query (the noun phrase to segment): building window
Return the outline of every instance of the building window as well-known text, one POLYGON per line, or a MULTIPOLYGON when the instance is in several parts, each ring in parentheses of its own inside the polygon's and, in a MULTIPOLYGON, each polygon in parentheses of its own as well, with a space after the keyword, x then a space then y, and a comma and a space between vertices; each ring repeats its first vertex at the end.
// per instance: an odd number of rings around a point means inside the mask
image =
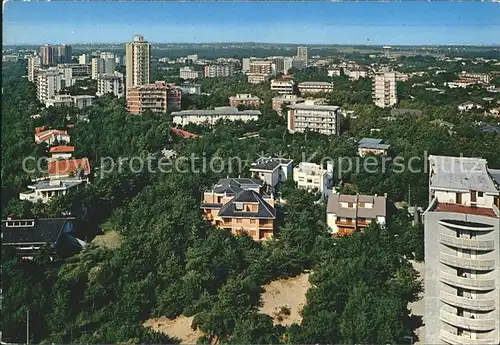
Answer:
POLYGON ((236 223, 240 224, 241 222, 242 224, 242 219, 236 219, 236 223))
POLYGON ((254 219, 250 219, 250 224, 255 224, 256 222, 256 220, 254 219))
POLYGON ((351 202, 348 203, 348 208, 353 208, 353 203, 351 202))
POLYGON ((483 197, 484 195, 484 193, 480 191, 478 191, 478 197, 483 197))
POLYGON ((243 203, 239 202, 235 202, 235 210, 238 211, 243 211, 243 203))
POLYGON ((364 208, 365 206, 365 202, 360 202, 359 205, 360 208, 364 208))

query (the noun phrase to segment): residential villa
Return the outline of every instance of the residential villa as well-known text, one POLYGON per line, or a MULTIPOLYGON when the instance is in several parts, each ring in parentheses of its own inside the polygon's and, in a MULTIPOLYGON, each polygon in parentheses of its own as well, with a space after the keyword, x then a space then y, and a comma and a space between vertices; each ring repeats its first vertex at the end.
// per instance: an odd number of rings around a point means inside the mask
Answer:
POLYGON ((46 203, 50 201, 52 197, 67 195, 77 190, 89 181, 82 178, 77 176, 78 177, 70 177, 59 179, 54 179, 35 181, 35 183, 28 186, 28 191, 22 192, 19 195, 19 199, 29 201, 34 203, 39 202, 46 203))
POLYGON ((265 157, 261 157, 255 162, 251 164, 250 171, 253 175, 253 176, 257 177, 263 181, 268 185, 274 188, 278 185, 278 183, 286 181, 292 174, 293 169, 292 166, 292 159, 277 158, 265 157))
POLYGON ((229 178, 219 180, 212 190, 204 192, 203 198, 201 206, 203 217, 217 227, 228 230, 235 235, 242 233, 247 233, 256 241, 272 238, 274 231, 274 222, 276 218, 276 211, 274 207, 274 201, 272 197, 263 193, 263 181, 253 179, 239 178, 229 178))
POLYGON ((327 207, 327 224, 333 236, 346 235, 361 231, 368 226, 374 221, 381 225, 385 225, 387 217, 387 200, 386 196, 356 195, 334 194, 329 193, 327 207))
POLYGON ((8 248, 14 249, 18 255, 25 259, 33 259, 36 252, 43 248, 48 248, 51 252, 51 259, 56 254, 66 257, 77 253, 83 248, 98 234, 103 232, 98 228, 85 221, 72 218, 51 218, 29 219, 14 219, 10 217, 2 221, 2 246, 8 248))
POLYGON ((362 138, 358 143, 358 154, 361 158, 369 154, 375 155, 386 156, 390 147, 391 146, 387 144, 383 144, 383 139, 369 138, 362 138))
POLYGON ((75 148, 74 146, 60 145, 59 146, 55 146, 50 148, 49 151, 50 154, 52 159, 67 159, 71 158, 75 148))
POLYGON ((329 164, 326 169, 319 165, 314 163, 306 162, 300 162, 298 166, 294 167, 293 172, 293 178, 296 183, 298 188, 305 189, 309 191, 316 191, 325 195, 327 191, 331 186, 332 181, 333 177, 333 165, 329 164))
POLYGON ((37 132, 35 129, 35 141, 38 145, 39 144, 43 142, 49 145, 51 145, 57 142, 58 143, 69 143, 70 141, 70 137, 67 132, 66 130, 48 129, 50 130, 45 130, 37 132))

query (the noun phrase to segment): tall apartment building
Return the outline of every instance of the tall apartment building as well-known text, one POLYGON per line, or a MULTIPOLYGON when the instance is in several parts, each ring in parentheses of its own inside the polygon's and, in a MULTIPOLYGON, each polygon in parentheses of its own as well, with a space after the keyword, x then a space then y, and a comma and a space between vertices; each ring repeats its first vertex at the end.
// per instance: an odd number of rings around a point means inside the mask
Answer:
POLYGON ((307 67, 308 57, 308 48, 303 46, 299 46, 298 48, 297 46, 297 52, 296 59, 299 60, 304 61, 305 63, 305 67, 307 67))
POLYGON ((112 74, 115 72, 116 66, 115 58, 113 57, 108 57, 104 58, 92 58, 91 63, 91 76, 93 80, 96 80, 100 74, 112 74))
POLYGON ((271 80, 270 88, 271 90, 276 92, 279 94, 292 94, 294 90, 294 86, 295 84, 293 80, 289 79, 275 79, 271 80))
POLYGON ((379 107, 383 108, 392 106, 397 103, 397 93, 396 72, 381 71, 375 74, 373 81, 373 88, 372 92, 374 104, 379 107))
POLYGON ((48 99, 53 97, 56 93, 62 90, 62 76, 59 70, 55 69, 53 70, 48 70, 40 71, 37 77, 37 98, 41 103, 45 103, 48 99))
POLYGON ((425 222, 425 313, 424 317, 425 329, 425 341, 429 344, 500 344, 500 170, 489 169, 485 159, 460 157, 430 156, 429 189, 430 205, 424 214, 425 222))
POLYGON ((56 64, 56 60, 57 56, 56 47, 51 45, 44 45, 40 47, 40 49, 41 65, 46 66, 50 66, 56 64))
POLYGON ((145 85, 139 85, 131 87, 127 90, 127 108, 130 114, 142 114, 144 111, 149 110, 155 113, 167 113, 167 110, 172 109, 180 108, 181 102, 181 90, 174 85, 176 84, 166 83, 162 81, 158 81, 154 83, 145 85))
POLYGON ((97 90, 96 95, 100 97, 108 93, 112 93, 114 95, 119 98, 124 96, 124 87, 123 74, 117 72, 112 73, 114 74, 102 74, 97 77, 97 90))
POLYGON ((62 44, 57 47, 57 59, 59 63, 70 63, 72 59, 72 48, 70 45, 62 44))
POLYGON ((145 85, 149 83, 150 73, 150 67, 151 45, 146 41, 145 41, 143 36, 139 35, 135 35, 132 41, 126 44, 126 88, 133 87, 131 86, 145 85))
POLYGON ((234 68, 233 65, 229 64, 216 64, 212 65, 206 65, 204 68, 204 75, 206 78, 223 77, 227 77, 232 76, 234 72, 234 68))
POLYGON ((31 82, 35 82, 37 73, 41 65, 41 58, 38 54, 33 56, 29 56, 28 59, 28 80, 31 82))
POLYGON ((272 72, 272 63, 271 61, 259 60, 253 60, 255 61, 250 61, 249 68, 249 73, 252 74, 257 74, 270 75, 272 72))
POLYGON ((314 100, 305 100, 305 102, 290 105, 288 108, 287 126, 290 133, 301 132, 308 130, 316 131, 322 134, 329 135, 337 135, 340 131, 340 112, 338 106, 316 105, 314 100))
POLYGON ((89 54, 81 54, 80 56, 79 54, 78 60, 79 64, 84 65, 89 64, 91 61, 92 56, 89 54))

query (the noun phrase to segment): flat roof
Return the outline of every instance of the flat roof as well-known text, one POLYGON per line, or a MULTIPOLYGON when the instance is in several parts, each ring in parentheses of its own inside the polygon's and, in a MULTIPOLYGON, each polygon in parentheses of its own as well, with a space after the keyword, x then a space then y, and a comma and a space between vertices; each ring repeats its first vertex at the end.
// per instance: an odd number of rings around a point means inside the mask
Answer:
POLYGON ((207 116, 216 115, 261 115, 261 112, 258 110, 244 110, 240 111, 234 107, 219 107, 213 110, 187 110, 172 112, 171 115, 174 116, 204 115, 207 116))
POLYGON ((437 203, 437 204, 433 211, 436 212, 442 212, 459 213, 476 215, 481 216, 485 216, 495 218, 500 218, 496 214, 492 208, 472 207, 465 206, 461 205, 444 203, 437 203))
POLYGON ((337 106, 319 105, 307 105, 302 103, 298 103, 298 104, 289 105, 288 108, 292 109, 305 110, 318 110, 331 111, 335 111, 339 109, 341 107, 337 106))

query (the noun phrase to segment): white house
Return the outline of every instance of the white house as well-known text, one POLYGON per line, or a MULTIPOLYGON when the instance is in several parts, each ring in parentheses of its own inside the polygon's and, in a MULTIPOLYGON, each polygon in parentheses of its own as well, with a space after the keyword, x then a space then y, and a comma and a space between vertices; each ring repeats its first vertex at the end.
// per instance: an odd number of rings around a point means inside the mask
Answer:
POLYGON ((251 164, 250 172, 255 176, 256 176, 272 187, 278 186, 278 183, 286 181, 292 174, 292 159, 277 158, 265 157, 261 157, 255 162, 251 164))
POLYGON ((52 197, 58 196, 65 195, 79 188, 83 183, 87 182, 87 180, 76 177, 75 178, 55 179, 39 181, 34 184, 28 186, 29 191, 23 192, 19 194, 19 199, 28 201, 37 203, 36 202, 40 201, 46 203, 50 201, 52 197))
POLYGON ((325 195, 327 191, 331 186, 333 175, 333 165, 329 164, 326 169, 319 165, 314 163, 306 162, 300 162, 298 166, 294 167, 293 172, 293 180, 297 183, 297 187, 311 191, 315 190, 325 195))

